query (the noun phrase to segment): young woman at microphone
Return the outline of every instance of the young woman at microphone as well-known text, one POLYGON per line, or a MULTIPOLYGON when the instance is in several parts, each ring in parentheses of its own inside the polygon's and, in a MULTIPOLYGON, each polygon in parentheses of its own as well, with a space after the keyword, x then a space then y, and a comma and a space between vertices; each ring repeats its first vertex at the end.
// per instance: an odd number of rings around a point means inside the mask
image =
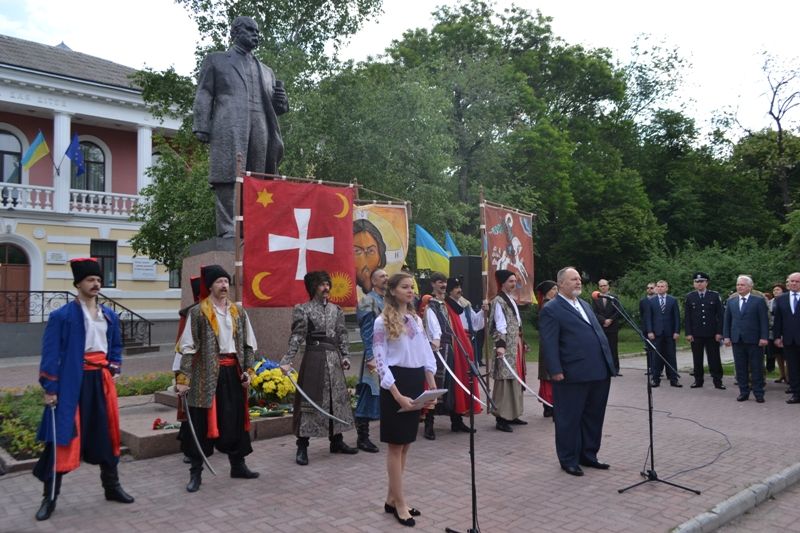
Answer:
MULTIPOLYGON (((398 412, 401 408, 413 409, 412 400, 423 392, 426 381, 429 389, 436 389, 434 374, 436 370, 436 361, 420 320, 414 310, 413 277, 404 271, 392 276, 388 281, 384 310, 374 323, 373 350, 381 383, 380 408, 380 440, 388 444, 387 462, 388 488, 384 511, 393 514, 402 525, 412 527, 416 524, 413 517, 422 514, 407 504, 403 491, 402 478, 410 444, 416 440, 419 417, 418 410, 398 412)), ((432 408, 435 401, 424 407, 432 408)))

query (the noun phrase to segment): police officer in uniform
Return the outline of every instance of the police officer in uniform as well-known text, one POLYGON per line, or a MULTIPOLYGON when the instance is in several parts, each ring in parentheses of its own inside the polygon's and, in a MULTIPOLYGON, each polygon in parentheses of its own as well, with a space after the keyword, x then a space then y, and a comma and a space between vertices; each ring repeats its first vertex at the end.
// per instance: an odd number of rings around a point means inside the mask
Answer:
POLYGON ((699 388, 703 386, 704 378, 703 354, 706 353, 710 372, 715 388, 724 390, 726 388, 722 383, 723 372, 720 355, 720 341, 722 337, 724 311, 718 293, 708 289, 709 276, 703 272, 695 272, 693 276, 693 283, 695 290, 687 294, 685 298, 685 335, 691 345, 693 357, 694 375, 695 380, 690 388, 699 388))

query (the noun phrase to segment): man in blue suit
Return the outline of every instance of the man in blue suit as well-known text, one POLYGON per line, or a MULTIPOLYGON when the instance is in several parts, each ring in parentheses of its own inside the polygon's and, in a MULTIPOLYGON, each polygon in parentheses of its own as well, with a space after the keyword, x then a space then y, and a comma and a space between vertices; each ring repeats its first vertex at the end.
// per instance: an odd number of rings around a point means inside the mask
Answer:
POLYGON ((774 301, 773 308, 774 319, 773 332, 776 346, 782 347, 787 366, 789 389, 792 396, 785 402, 791 404, 800 404, 800 272, 795 272, 788 276, 786 283, 788 290, 774 301))
POLYGON ((723 324, 723 337, 726 346, 733 346, 733 351, 737 380, 740 391, 737 401, 744 401, 748 400, 751 389, 758 403, 764 403, 764 348, 768 343, 768 309, 764 298, 751 293, 754 281, 748 276, 741 275, 737 278, 736 289, 738 295, 727 300, 723 324))
POLYGON ((554 414, 556 449, 561 468, 570 475, 583 476, 581 466, 606 470, 610 465, 598 461, 597 454, 601 445, 602 429, 610 385, 610 377, 615 374, 610 348, 605 334, 588 303, 579 298, 582 287, 581 275, 573 267, 565 267, 558 272, 557 279, 559 293, 550 303, 542 308, 539 318, 541 355, 553 383, 554 414))
POLYGON ((665 359, 667 364, 666 373, 671 385, 675 387, 683 387, 679 382, 679 375, 677 371, 676 344, 680 331, 680 315, 677 301, 667 293, 669 286, 665 280, 659 280, 656 284, 656 296, 648 301, 645 311, 644 320, 646 333, 664 359, 655 354, 654 353, 651 368, 651 381, 652 387, 658 387, 660 383, 661 373, 665 365, 665 359))

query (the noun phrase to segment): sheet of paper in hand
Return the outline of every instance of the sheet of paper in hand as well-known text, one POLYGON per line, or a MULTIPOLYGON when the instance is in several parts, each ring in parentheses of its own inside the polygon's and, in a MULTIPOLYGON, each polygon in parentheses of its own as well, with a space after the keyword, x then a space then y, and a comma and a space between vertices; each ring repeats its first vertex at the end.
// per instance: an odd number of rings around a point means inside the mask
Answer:
POLYGON ((447 389, 434 389, 430 390, 426 390, 416 398, 412 400, 412 409, 399 409, 398 412, 405 412, 409 411, 420 410, 428 403, 433 400, 437 399, 449 391, 447 389))

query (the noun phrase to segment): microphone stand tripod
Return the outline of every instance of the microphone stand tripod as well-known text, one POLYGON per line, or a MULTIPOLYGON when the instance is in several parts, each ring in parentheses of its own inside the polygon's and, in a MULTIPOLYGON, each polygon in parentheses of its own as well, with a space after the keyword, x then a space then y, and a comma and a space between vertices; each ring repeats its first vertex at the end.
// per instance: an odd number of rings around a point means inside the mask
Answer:
MULTIPOLYGON (((700 495, 700 491, 659 478, 655 468, 654 459, 653 411, 652 376, 652 372, 651 357, 647 357, 647 385, 648 407, 649 437, 649 446, 650 468, 646 471, 639 472, 645 478, 644 480, 618 490, 620 494, 631 489, 650 482, 659 482, 665 484, 700 495)), ((615 298, 606 298, 611 302, 613 306, 626 321, 637 333, 646 345, 650 347, 651 353, 656 355, 668 366, 678 373, 666 360, 651 341, 636 324, 624 308, 619 300, 615 298)))
MULTIPOLYGON (((470 392, 469 423, 470 432, 469 443, 470 468, 471 472, 471 500, 472 528, 466 530, 466 533, 480 533, 480 529, 478 525, 477 508, 477 496, 475 470, 474 413, 475 396, 474 391, 474 383, 476 379, 486 395, 487 405, 487 410, 495 410, 496 407, 489 395, 488 388, 474 362, 469 358, 468 354, 460 340, 451 329, 450 330, 451 338, 457 342, 466 361, 469 367, 468 384, 470 392)), ((448 527, 445 529, 446 533, 459 533, 459 530, 448 527)))

